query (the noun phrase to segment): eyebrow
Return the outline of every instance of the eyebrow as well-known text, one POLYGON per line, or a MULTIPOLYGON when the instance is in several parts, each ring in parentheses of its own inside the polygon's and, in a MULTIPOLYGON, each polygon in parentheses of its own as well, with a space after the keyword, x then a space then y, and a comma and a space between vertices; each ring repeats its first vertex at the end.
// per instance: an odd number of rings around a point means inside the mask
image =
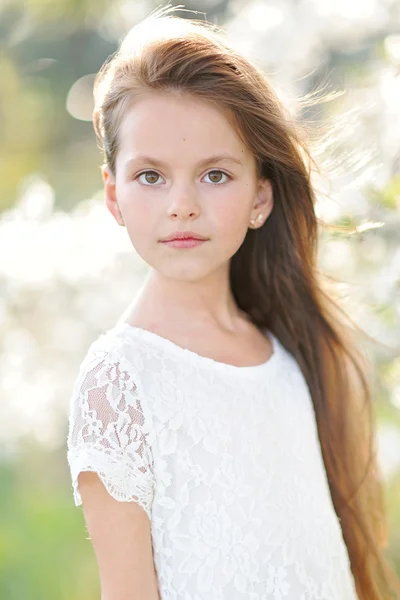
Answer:
MULTIPOLYGON (((223 154, 213 155, 205 159, 199 161, 196 166, 205 166, 211 163, 224 162, 228 162, 236 164, 243 166, 243 162, 239 159, 229 154, 223 154)), ((150 163, 162 167, 168 167, 167 163, 158 158, 145 155, 139 155, 130 159, 126 162, 126 166, 128 167, 136 163, 150 163)))

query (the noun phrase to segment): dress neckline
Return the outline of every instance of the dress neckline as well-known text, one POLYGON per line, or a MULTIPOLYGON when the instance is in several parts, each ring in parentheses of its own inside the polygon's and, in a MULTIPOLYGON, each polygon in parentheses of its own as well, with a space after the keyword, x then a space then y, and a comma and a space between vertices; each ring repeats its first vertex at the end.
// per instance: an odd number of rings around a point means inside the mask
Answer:
POLYGON ((271 341, 272 353, 269 358, 265 362, 255 365, 246 365, 242 366, 234 365, 213 359, 200 354, 192 350, 182 347, 171 340, 160 335, 154 332, 140 327, 134 326, 124 321, 120 321, 112 329, 124 331, 128 334, 139 336, 143 339, 160 347, 171 351, 176 355, 185 356, 194 364, 205 367, 212 367, 219 370, 232 373, 253 375, 259 373, 264 373, 274 368, 279 360, 280 350, 280 346, 279 341, 273 333, 266 328, 261 328, 261 332, 271 341))

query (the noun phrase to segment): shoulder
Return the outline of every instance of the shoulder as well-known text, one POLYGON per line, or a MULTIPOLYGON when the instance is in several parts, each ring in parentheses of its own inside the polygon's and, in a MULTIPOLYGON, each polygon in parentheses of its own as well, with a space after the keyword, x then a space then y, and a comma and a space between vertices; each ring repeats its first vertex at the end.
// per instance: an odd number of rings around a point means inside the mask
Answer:
POLYGON ((138 336, 121 325, 117 325, 109 329, 100 331, 97 336, 87 348, 80 365, 80 371, 84 370, 88 367, 101 361, 105 364, 110 364, 118 365, 121 370, 134 373, 138 376, 149 366, 149 361, 156 356, 154 350, 138 336))
POLYGON ((73 402, 77 403, 77 398, 86 399, 87 394, 99 396, 100 389, 108 404, 114 402, 116 397, 122 394, 132 402, 140 400, 143 410, 147 411, 152 403, 151 399, 160 396, 158 392, 163 380, 168 377, 165 362, 165 358, 161 348, 154 344, 138 331, 132 328, 118 324, 110 329, 99 331, 97 336, 87 348, 79 365, 78 372, 73 385, 73 402))
POLYGON ((140 398, 144 402, 144 394, 141 383, 142 379, 141 375, 143 370, 141 344, 128 341, 117 329, 112 329, 99 332, 97 336, 86 349, 79 364, 72 388, 71 407, 72 413, 79 412, 82 408, 96 405, 99 410, 115 410, 122 396, 131 405, 140 398))

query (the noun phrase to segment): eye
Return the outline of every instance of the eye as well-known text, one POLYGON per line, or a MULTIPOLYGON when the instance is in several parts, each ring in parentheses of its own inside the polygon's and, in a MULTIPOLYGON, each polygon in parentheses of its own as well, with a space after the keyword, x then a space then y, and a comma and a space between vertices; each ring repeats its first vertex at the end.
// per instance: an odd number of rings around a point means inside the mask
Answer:
POLYGON ((221 181, 220 177, 221 175, 226 177, 228 181, 231 177, 226 173, 220 170, 212 170, 207 173, 206 176, 211 176, 211 183, 218 184, 226 183, 226 181, 221 181), (217 176, 217 180, 214 179, 215 175, 217 176))
MULTIPOLYGON (((146 170, 134 177, 142 183, 142 184, 151 186, 156 184, 158 179, 160 176, 156 171, 152 170, 146 170), (145 180, 140 180, 141 176, 145 176, 145 180)), ((226 173, 220 170, 213 170, 205 174, 211 177, 211 183, 216 184, 221 184, 227 181, 221 181, 221 175, 226 177, 228 181, 231 177, 226 173), (215 176, 217 179, 216 181, 215 176)))
POLYGON ((152 170, 148 170, 139 174, 134 178, 138 180, 141 176, 145 175, 145 180, 147 183, 146 184, 143 180, 139 182, 145 185, 154 185, 156 182, 157 178, 161 177, 158 173, 152 170))

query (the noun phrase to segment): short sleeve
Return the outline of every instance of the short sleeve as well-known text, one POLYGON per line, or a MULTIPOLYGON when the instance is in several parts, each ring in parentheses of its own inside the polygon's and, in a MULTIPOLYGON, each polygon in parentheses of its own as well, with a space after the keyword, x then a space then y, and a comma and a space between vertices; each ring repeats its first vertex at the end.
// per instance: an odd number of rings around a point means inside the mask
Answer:
POLYGON ((96 472, 107 490, 116 500, 124 502, 134 501, 141 505, 150 518, 154 487, 154 468, 150 441, 151 425, 151 416, 143 411, 143 394, 139 392, 138 379, 131 365, 122 354, 115 351, 98 350, 87 354, 80 366, 79 373, 74 385, 70 406, 67 446, 67 455, 72 481, 74 499, 76 507, 83 503, 78 488, 78 476, 81 471, 89 471, 96 472))

